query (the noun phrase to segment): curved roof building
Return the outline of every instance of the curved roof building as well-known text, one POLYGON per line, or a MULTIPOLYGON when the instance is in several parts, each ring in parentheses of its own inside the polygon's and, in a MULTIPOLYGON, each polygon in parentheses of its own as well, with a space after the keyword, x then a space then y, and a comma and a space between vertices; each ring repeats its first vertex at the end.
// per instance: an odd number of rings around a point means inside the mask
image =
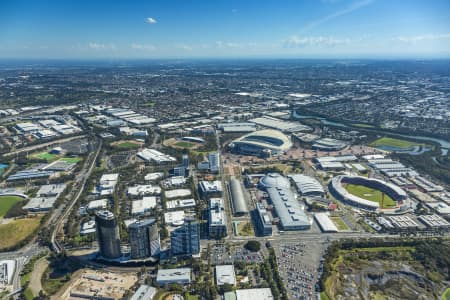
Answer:
POLYGON ((254 155, 260 155, 266 151, 270 151, 272 155, 277 155, 281 154, 286 151, 292 147, 292 143, 289 137, 279 131, 275 130, 267 129, 269 130, 262 130, 253 132, 234 140, 230 145, 235 151, 240 153, 254 155))
POLYGON ((294 181, 298 191, 304 196, 323 196, 325 192, 322 186, 315 178, 301 174, 296 174, 288 176, 294 181))
POLYGON ((269 173, 260 180, 259 187, 267 192, 273 205, 277 215, 279 218, 281 226, 284 230, 301 230, 310 229, 312 221, 305 213, 296 197, 296 195, 291 189, 289 180, 285 177, 277 173, 269 173))
POLYGON ((245 199, 241 184, 240 183, 237 179, 233 177, 230 181, 230 190, 232 201, 234 214, 238 215, 247 214, 248 210, 245 199))

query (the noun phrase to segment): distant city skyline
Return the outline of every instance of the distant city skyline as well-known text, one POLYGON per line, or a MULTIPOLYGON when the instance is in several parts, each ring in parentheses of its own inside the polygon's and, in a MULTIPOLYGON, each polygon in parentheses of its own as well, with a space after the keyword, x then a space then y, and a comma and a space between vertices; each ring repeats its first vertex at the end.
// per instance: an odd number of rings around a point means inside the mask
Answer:
POLYGON ((92 1, 27 1, 23 0, 0 2, 0 58, 34 59, 120 59, 199 58, 450 58, 450 0, 427 1, 423 0, 398 1, 380 0, 313 0, 297 1, 293 0, 199 1, 168 0, 164 1, 92 1))

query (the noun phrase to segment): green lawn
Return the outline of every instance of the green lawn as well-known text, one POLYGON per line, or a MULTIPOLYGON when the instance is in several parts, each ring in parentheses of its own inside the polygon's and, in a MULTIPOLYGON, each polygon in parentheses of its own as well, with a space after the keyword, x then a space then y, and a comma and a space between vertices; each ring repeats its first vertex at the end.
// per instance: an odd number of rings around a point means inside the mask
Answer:
POLYGON ((195 146, 196 144, 189 142, 184 141, 180 141, 174 144, 177 147, 187 148, 191 148, 195 146))
POLYGON ((332 216, 334 217, 329 217, 336 226, 339 231, 344 230, 349 230, 349 228, 345 222, 338 216, 332 216))
POLYGON ((122 143, 118 143, 114 145, 113 146, 113 147, 121 149, 136 149, 140 147, 141 145, 136 143, 130 142, 120 142, 122 143))
POLYGON ((357 123, 355 124, 351 124, 356 127, 367 128, 375 128, 375 126, 373 125, 361 123, 357 123))
POLYGON ((62 158, 61 159, 61 160, 69 163, 77 163, 81 161, 83 159, 79 157, 64 157, 62 158))
POLYGON ((51 154, 47 152, 40 152, 42 153, 33 154, 32 157, 33 157, 44 160, 49 161, 56 160, 58 157, 59 156, 55 154, 51 154))
POLYGON ((323 300, 329 300, 329 298, 327 294, 325 293, 327 292, 321 292, 320 295, 320 299, 323 300))
POLYGON ((11 247, 15 245, 26 238, 30 235, 39 227, 40 223, 41 217, 30 218, 18 219, 10 222, 6 224, 0 225, 0 236, 2 237, 0 240, 0 250, 5 249, 3 248, 11 247))
POLYGON ((0 196, 0 217, 3 217, 15 203, 19 202, 24 200, 24 198, 16 196, 0 196))
POLYGON ((442 296, 442 300, 450 300, 450 287, 448 288, 447 288, 445 292, 444 292, 442 296))
POLYGON ((199 298, 199 296, 197 295, 193 295, 187 294, 185 298, 187 300, 198 300, 199 298))
POLYGON ((371 146, 376 146, 374 147, 381 146, 386 146, 400 148, 407 149, 416 146, 425 145, 423 144, 422 144, 410 141, 400 139, 385 137, 383 137, 371 143, 371 146))
MULTIPOLYGON (((370 201, 377 202, 381 205, 382 196, 382 192, 378 190, 374 189, 361 185, 347 184, 346 186, 345 184, 345 189, 350 193, 361 198, 365 199, 370 201)), ((391 208, 396 206, 396 202, 389 196, 385 193, 384 200, 384 204, 382 208, 391 208)))

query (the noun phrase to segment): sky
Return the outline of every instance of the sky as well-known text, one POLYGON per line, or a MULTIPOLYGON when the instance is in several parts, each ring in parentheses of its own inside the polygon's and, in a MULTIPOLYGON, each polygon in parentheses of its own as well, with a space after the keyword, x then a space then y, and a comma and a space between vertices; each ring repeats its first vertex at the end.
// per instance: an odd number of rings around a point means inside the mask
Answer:
POLYGON ((199 58, 404 58, 450 58, 450 0, 222 0, 148 0, 144 1, 62 0, 0 0, 0 58, 35 59, 116 59, 199 58))

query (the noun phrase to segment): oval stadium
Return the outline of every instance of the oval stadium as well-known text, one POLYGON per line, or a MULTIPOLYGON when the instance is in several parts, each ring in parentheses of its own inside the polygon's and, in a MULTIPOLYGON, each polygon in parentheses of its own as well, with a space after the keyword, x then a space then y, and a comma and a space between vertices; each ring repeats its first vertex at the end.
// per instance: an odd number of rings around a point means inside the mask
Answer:
POLYGON ((262 155, 266 152, 274 156, 282 154, 288 150, 292 147, 292 143, 289 137, 279 131, 275 130, 267 129, 269 130, 262 130, 253 132, 245 135, 239 138, 234 140, 229 146, 233 151, 238 153, 252 155, 262 155))
POLYGON ((329 188, 334 197, 343 202, 352 206, 371 211, 383 209, 395 208, 403 203, 407 199, 407 195, 404 190, 397 186, 378 179, 359 176, 354 176, 340 175, 335 177, 330 181, 329 188), (381 204, 383 201, 383 207, 381 204))

